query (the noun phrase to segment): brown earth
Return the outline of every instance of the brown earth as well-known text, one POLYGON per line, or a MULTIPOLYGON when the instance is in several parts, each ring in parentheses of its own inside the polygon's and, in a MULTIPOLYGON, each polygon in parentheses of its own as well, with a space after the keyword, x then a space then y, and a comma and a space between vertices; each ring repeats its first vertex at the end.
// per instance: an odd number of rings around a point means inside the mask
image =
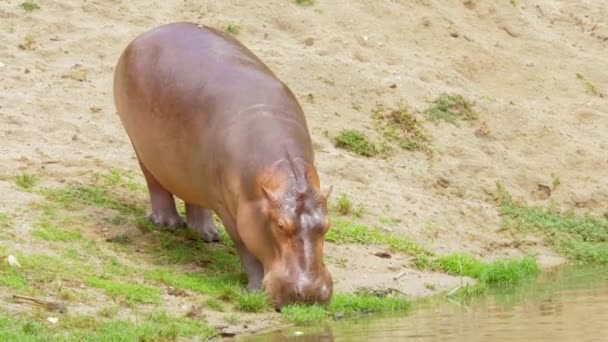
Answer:
MULTIPOLYGON (((28 13, 18 6, 22 2, 11 0, 0 3, 0 76, 0 176, 0 212, 18 212, 33 199, 14 184, 13 177, 22 172, 40 174, 43 185, 84 179, 89 171, 138 170, 132 149, 114 110, 111 86, 113 67, 122 49, 138 34, 153 27, 175 21, 192 21, 221 28, 237 23, 241 29, 237 37, 272 68, 296 94, 306 112, 314 140, 322 183, 334 185, 334 196, 344 193, 366 210, 361 222, 379 227, 383 218, 400 220, 393 232, 437 253, 464 252, 486 259, 539 252, 544 265, 561 261, 540 239, 531 238, 522 244, 500 231, 500 219, 494 199, 496 181, 502 181, 515 196, 537 205, 552 203, 584 212, 603 213, 608 196, 608 110, 608 54, 608 3, 601 1, 526 0, 515 6, 508 0, 487 2, 472 0, 365 1, 320 0, 312 7, 297 6, 293 1, 120 1, 37 1, 41 9, 28 13), (431 160, 422 153, 399 150, 389 158, 363 158, 334 147, 332 140, 342 128, 358 128, 377 138, 370 113, 377 103, 392 109, 402 100, 420 112, 429 106, 429 102, 443 92, 460 94, 476 102, 479 120, 458 125, 425 123, 435 153, 431 160)), ((392 286, 413 297, 435 293, 457 285, 460 279, 441 274, 417 271, 407 256, 395 255, 389 260, 372 255, 384 248, 327 245, 327 255, 348 260, 345 264, 330 263, 338 292, 361 286, 392 286), (392 278, 403 271, 407 274, 395 282, 392 278)), ((31 248, 36 242, 26 235, 32 218, 17 214, 14 225, 21 242, 0 241, 9 252, 31 248)))

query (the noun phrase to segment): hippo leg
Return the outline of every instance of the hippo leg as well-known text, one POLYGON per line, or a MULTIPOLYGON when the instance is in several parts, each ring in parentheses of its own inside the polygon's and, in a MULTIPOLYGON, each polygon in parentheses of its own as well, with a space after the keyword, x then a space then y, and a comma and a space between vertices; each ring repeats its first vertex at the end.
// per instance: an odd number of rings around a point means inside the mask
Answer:
POLYGON ((206 242, 220 242, 220 236, 216 226, 213 220, 213 212, 209 209, 192 204, 186 202, 186 207, 187 225, 189 229, 193 231, 206 242))
POLYGON ((177 211, 173 194, 166 190, 146 168, 140 160, 139 162, 140 167, 144 175, 148 187, 152 210, 148 217, 153 223, 160 227, 165 227, 173 230, 178 227, 182 227, 185 223, 177 211))
POLYGON ((248 283, 247 290, 252 291, 261 290, 264 273, 263 266, 257 259, 257 258, 250 253, 245 246, 241 244, 237 244, 237 250, 239 254, 241 262, 248 276, 248 283))

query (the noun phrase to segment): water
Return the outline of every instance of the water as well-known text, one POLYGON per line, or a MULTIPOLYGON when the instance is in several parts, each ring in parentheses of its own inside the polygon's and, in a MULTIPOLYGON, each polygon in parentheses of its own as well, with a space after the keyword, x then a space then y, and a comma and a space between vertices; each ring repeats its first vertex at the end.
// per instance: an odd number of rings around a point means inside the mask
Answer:
POLYGON ((239 337, 237 341, 465 341, 608 341, 608 267, 589 267, 569 266, 544 275, 537 281, 512 289, 493 293, 487 297, 474 299, 467 303, 450 302, 444 298, 437 298, 416 304, 415 309, 404 317, 389 317, 370 319, 306 328, 296 328, 250 336, 239 337))

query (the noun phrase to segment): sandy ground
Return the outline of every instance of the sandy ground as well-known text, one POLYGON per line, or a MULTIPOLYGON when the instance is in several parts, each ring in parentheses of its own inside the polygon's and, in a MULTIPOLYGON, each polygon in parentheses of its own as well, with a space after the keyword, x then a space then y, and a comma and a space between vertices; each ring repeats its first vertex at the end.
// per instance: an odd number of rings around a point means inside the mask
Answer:
MULTIPOLYGON (((263 59, 296 94, 306 112, 314 140, 322 183, 334 185, 334 196, 344 193, 367 210, 363 222, 381 227, 380 217, 400 219, 392 231, 438 253, 466 252, 485 259, 539 251, 546 265, 560 260, 537 239, 531 238, 521 244, 499 231, 500 219, 493 198, 499 179, 516 196, 535 204, 555 204, 585 212, 604 213, 608 196, 608 134, 608 54, 608 3, 604 1, 525 0, 515 7, 508 1, 423 0, 409 1, 318 0, 313 7, 299 7, 291 1, 144 1, 140 0, 36 1, 41 8, 28 14, 18 6, 22 2, 11 0, 0 3, 0 174, 6 179, 0 182, 2 212, 23 208, 31 199, 8 179, 22 171, 40 174, 46 183, 78 180, 85 172, 118 169, 138 170, 130 144, 114 111, 111 86, 113 67, 122 49, 138 34, 153 27, 175 21, 192 21, 222 28, 229 24, 240 24, 238 38, 263 59), (402 151, 387 159, 358 157, 333 147, 332 138, 343 128, 363 129, 373 135, 371 110, 378 103, 390 108, 402 100, 420 112, 441 92, 458 93, 476 102, 480 120, 455 126, 425 122, 436 152, 431 162, 421 153, 402 151), (538 190, 540 185, 550 186, 557 177, 561 185, 549 192, 538 190), (577 73, 598 87, 596 93, 589 91, 577 73), (487 136, 476 134, 482 125, 490 130, 487 136)), ((338 291, 361 285, 388 285, 415 297, 432 293, 424 284, 432 283, 438 292, 459 283, 459 278, 414 270, 406 255, 383 260, 371 255, 382 248, 328 245, 327 252, 331 257, 348 259, 346 265, 331 264, 338 291), (396 282, 391 278, 405 269, 408 274, 396 282)), ((16 228, 28 228, 27 217, 18 218, 16 228)))

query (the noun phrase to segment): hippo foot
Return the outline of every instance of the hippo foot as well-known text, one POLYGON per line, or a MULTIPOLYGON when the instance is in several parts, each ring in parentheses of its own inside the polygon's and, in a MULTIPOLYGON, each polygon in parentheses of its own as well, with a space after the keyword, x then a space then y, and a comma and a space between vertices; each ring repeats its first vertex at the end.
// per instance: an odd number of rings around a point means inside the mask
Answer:
POLYGON ((186 202, 186 213, 189 229, 194 232, 205 242, 220 242, 220 235, 216 226, 213 220, 213 212, 209 209, 192 204, 186 202))
POLYGON ((202 224, 196 224, 188 223, 188 228, 197 234, 203 241, 208 242, 220 242, 220 235, 218 229, 212 221, 210 222, 205 222, 202 224))
POLYGON ((184 226, 185 222, 179 215, 175 216, 176 215, 160 215, 156 213, 152 213, 148 215, 148 219, 152 222, 157 226, 162 229, 173 231, 184 226))

